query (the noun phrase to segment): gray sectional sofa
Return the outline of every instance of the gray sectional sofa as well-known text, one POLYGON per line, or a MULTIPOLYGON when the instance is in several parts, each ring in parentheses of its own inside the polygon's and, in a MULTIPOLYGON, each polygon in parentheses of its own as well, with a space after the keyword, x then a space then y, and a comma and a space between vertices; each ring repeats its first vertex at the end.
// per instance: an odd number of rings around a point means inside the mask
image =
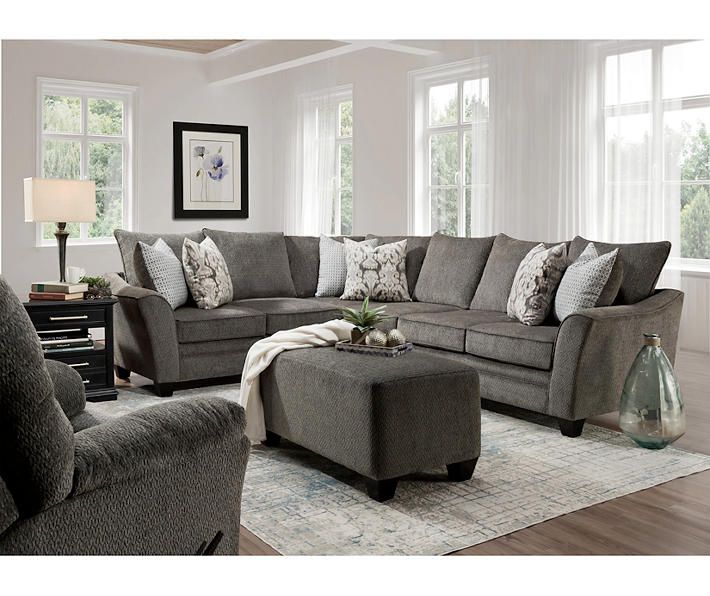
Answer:
MULTIPOLYGON (((481 399, 512 405, 557 418, 563 435, 578 436, 587 417, 616 410, 624 379, 641 344, 643 332, 660 333, 668 356, 673 362, 683 300, 682 291, 654 288, 671 247, 668 242, 616 245, 595 243, 601 253, 620 247, 616 280, 608 305, 580 311, 560 323, 551 319, 541 326, 526 326, 506 316, 506 303, 515 272, 522 258, 537 242, 516 240, 503 234, 487 238, 453 238, 437 234, 432 237, 408 237, 407 278, 413 302, 387 303, 388 326, 399 328, 421 353, 434 353, 469 364, 479 372, 481 399)), ((339 307, 360 305, 334 297, 315 297, 319 266, 319 238, 288 236, 277 233, 235 233, 207 229, 186 235, 133 233, 119 230, 115 233, 124 263, 125 280, 113 276, 112 288, 119 301, 115 313, 115 347, 117 374, 125 379, 132 370, 153 380, 158 395, 171 395, 175 383, 240 375, 247 351, 256 340, 280 330, 339 317, 339 307), (152 242, 161 236, 179 256, 184 236, 200 241, 206 233, 214 240, 227 261, 235 290, 235 301, 213 310, 201 310, 189 304, 174 311, 152 288, 135 249, 138 241, 152 242)), ((578 257, 589 242, 578 236, 568 243, 570 259, 578 257)), ((379 237, 383 243, 405 238, 404 236, 379 237)))

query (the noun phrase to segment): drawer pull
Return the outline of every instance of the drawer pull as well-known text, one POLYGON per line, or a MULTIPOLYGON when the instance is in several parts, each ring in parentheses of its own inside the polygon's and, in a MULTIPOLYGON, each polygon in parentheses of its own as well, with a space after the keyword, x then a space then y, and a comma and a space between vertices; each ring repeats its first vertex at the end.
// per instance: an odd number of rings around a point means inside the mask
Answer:
POLYGON ((90 363, 86 362, 81 363, 69 364, 70 367, 75 368, 87 367, 90 366, 90 363))
POLYGON ((63 329, 51 330, 37 331, 38 336, 39 335, 44 334, 57 334, 61 333, 78 332, 82 330, 79 328, 74 328, 72 329, 63 329))
POLYGON ((83 384, 88 384, 92 381, 88 380, 83 380, 83 382, 82 380, 83 384))
POLYGON ((84 320, 88 319, 88 315, 76 315, 74 316, 50 316, 49 319, 51 321, 59 321, 80 320, 84 320))

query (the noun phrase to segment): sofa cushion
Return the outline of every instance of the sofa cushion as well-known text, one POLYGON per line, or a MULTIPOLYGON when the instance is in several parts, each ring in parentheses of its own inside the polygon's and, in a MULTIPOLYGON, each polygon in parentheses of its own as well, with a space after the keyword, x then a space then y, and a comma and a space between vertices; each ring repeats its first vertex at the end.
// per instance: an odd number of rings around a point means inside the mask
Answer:
POLYGON ((143 263, 143 259, 136 248, 139 241, 152 245, 161 237, 179 259, 182 254, 183 239, 188 238, 198 243, 205 239, 202 231, 174 234, 160 234, 133 232, 117 229, 114 233, 122 259, 126 280, 131 285, 152 289, 149 275, 143 263))
POLYGON ((405 266, 407 279, 408 290, 411 297, 414 293, 415 288, 424 261, 431 238, 430 236, 379 236, 368 234, 367 239, 377 239, 379 245, 386 244, 407 240, 406 262, 405 266))
MULTIPOLYGON (((666 241, 656 242, 625 244, 613 244, 594 241, 595 246, 599 254, 604 254, 619 248, 617 260, 621 262, 623 270, 623 278, 615 303, 620 304, 633 304, 650 296, 654 289, 670 252, 671 243, 666 241)), ((590 241, 578 235, 572 241, 569 252, 570 259, 575 260, 582 253, 590 241)))
POLYGON ((330 304, 309 299, 293 298, 265 298, 261 299, 247 299, 234 302, 234 305, 262 312, 266 315, 266 335, 270 335, 278 331, 316 323, 320 323, 340 317, 339 310, 330 304))
POLYGON ((359 243, 346 239, 344 241, 346 256, 347 274, 346 281, 341 298, 353 300, 363 300, 368 297, 376 301, 387 302, 400 302, 411 301, 405 272, 406 254, 406 240, 377 246, 368 246, 367 241, 359 243))
POLYGON ((208 237, 199 244, 188 239, 185 239, 182 252, 182 263, 186 280, 192 297, 199 308, 206 309, 213 309, 232 301, 234 292, 232 280, 225 259, 212 239, 208 237))
POLYGON ((266 316, 258 310, 242 307, 233 303, 229 303, 218 308, 207 310, 194 307, 184 307, 176 309, 174 313, 178 343, 192 343, 251 337, 263 337, 266 332, 266 316))
POLYGON ((294 285, 296 296, 302 298, 314 296, 317 288, 319 268, 319 238, 310 236, 284 236, 291 274, 294 285))
POLYGON ((539 242, 518 240, 503 234, 498 234, 495 238, 479 284, 470 304, 470 309, 493 310, 506 312, 508 299, 515 275, 522 260, 539 242))
POLYGON ((502 362, 535 368, 543 370, 550 370, 552 366, 553 350, 559 326, 529 326, 516 321, 506 321, 477 324, 470 327, 466 333, 465 351, 469 354, 502 362))
POLYGON ((397 327, 404 334, 408 341, 421 345, 459 352, 465 352, 466 329, 478 323, 485 323, 501 321, 510 321, 504 313, 493 311, 467 310, 455 310, 453 311, 420 313, 403 315, 399 319, 397 327))
POLYGON ((282 233, 254 233, 221 231, 204 228, 203 232, 213 240, 226 261, 232 281, 234 300, 240 299, 283 296, 284 297, 295 297, 296 293, 291 275, 285 241, 282 233))
POLYGON ((376 239, 357 241, 346 238, 339 239, 321 235, 319 239, 319 268, 317 288, 315 296, 320 297, 334 296, 339 297, 343 294, 347 277, 347 264, 345 244, 345 240, 355 243, 361 243, 374 248, 377 244, 376 239))
POLYGON ((477 238, 456 238, 437 233, 431 239, 415 288, 414 296, 417 301, 454 305, 466 309, 470 304, 480 280, 495 237, 477 238))
POLYGON ((189 293, 183 269, 181 258, 177 256, 161 237, 151 246, 139 240, 137 251, 140 255, 151 283, 148 287, 165 297, 167 301, 173 309, 183 305, 187 302, 189 293))

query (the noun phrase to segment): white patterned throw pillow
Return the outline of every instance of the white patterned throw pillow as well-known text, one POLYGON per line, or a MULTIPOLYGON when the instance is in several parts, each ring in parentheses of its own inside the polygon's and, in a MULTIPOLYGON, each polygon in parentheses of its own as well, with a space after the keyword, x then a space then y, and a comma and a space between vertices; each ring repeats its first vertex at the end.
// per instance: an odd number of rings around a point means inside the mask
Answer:
POLYGON ((186 303, 188 296, 188 290, 183 272, 182 263, 168 245, 162 238, 158 238, 152 246, 141 241, 138 242, 138 248, 151 281, 154 290, 163 296, 174 310, 186 303))
POLYGON ((183 265, 188 286, 193 297, 199 308, 206 309, 212 309, 233 300, 233 286, 226 263, 221 253, 212 239, 208 237, 199 244, 187 238, 184 239, 182 254, 183 265))
POLYGON ((402 302, 411 300, 408 290, 406 274, 406 263, 407 239, 397 242, 374 247, 346 239, 344 240, 347 265, 347 276, 344 291, 340 299, 363 300, 368 297, 372 300, 383 302, 402 302))
POLYGON ((563 274, 567 266, 567 245, 563 243, 547 248, 541 243, 529 251, 518 267, 510 292, 507 305, 507 313, 509 317, 517 319, 525 325, 542 325, 552 309, 554 296, 563 274))
POLYGON ((561 281, 555 298, 554 311, 556 317, 560 322, 572 314, 586 308, 595 307, 610 276, 618 255, 618 248, 600 256, 594 244, 590 242, 582 253, 567 269, 561 281))
MULTIPOLYGON (((345 247, 344 242, 340 242, 322 234, 320 237, 319 250, 320 258, 318 284, 315 297, 328 297, 332 296, 339 297, 343 294, 347 275, 347 269, 345 247)), ((374 247, 379 243, 377 238, 366 240, 358 243, 374 247)))

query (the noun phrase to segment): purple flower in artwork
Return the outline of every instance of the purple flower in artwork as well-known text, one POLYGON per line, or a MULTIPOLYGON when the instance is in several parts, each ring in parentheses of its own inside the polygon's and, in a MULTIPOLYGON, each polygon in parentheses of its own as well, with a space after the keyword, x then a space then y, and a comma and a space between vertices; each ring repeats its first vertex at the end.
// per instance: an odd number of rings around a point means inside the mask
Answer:
POLYGON ((203 165, 205 171, 212 180, 218 181, 224 178, 228 173, 228 166, 224 162, 222 155, 218 153, 206 156, 203 165))
POLYGON ((204 158, 206 152, 204 146, 195 146, 193 150, 193 153, 194 157, 199 158, 204 158))

